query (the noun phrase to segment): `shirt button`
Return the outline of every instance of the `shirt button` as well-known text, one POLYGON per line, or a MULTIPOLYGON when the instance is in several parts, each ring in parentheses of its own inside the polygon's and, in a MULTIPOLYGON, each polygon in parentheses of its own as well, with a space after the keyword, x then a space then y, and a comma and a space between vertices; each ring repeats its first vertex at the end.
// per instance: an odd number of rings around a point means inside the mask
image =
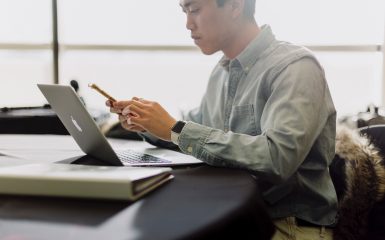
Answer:
POLYGON ((190 145, 187 149, 188 152, 191 153, 192 153, 193 149, 190 145))

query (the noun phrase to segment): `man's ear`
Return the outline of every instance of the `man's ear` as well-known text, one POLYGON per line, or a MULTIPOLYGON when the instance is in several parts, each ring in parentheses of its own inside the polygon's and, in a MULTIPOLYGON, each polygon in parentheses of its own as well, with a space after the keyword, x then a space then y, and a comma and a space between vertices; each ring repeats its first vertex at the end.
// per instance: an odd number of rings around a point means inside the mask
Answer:
POLYGON ((239 17, 243 15, 244 8, 245 4, 245 0, 230 0, 231 7, 232 11, 232 16, 234 19, 239 17))

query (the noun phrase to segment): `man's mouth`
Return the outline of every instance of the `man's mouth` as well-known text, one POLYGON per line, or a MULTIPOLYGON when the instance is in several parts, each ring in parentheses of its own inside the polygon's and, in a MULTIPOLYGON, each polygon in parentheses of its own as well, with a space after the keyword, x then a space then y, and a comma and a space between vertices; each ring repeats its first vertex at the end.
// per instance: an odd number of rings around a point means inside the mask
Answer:
POLYGON ((193 35, 190 37, 194 40, 199 40, 200 38, 200 37, 193 35))

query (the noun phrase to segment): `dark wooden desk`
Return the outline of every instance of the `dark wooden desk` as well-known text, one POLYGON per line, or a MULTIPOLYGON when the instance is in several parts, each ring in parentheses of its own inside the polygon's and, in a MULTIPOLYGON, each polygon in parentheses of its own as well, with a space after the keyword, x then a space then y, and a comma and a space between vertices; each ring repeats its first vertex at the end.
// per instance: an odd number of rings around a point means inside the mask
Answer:
POLYGON ((0 239, 37 239, 41 240, 82 239, 149 239, 153 240, 192 239, 270 239, 273 233, 274 228, 261 200, 255 180, 246 172, 232 169, 218 168, 203 165, 198 167, 173 169, 175 178, 171 181, 143 198, 133 203, 117 201, 86 200, 63 198, 0 196, 0 239))

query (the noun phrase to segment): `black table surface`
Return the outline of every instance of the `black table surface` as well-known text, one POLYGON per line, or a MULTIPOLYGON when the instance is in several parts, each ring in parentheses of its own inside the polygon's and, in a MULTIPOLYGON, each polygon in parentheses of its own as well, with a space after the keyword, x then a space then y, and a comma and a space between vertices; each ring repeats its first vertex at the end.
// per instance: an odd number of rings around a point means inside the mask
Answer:
POLYGON ((245 171, 200 165, 196 167, 179 168, 173 170, 174 179, 135 202, 97 200, 93 199, 81 199, 15 196, 4 195, 0 196, 0 239, 37 239, 41 240, 82 239, 152 239, 157 240, 168 239, 270 239, 274 231, 274 226, 267 213, 257 187, 256 181, 245 171))

